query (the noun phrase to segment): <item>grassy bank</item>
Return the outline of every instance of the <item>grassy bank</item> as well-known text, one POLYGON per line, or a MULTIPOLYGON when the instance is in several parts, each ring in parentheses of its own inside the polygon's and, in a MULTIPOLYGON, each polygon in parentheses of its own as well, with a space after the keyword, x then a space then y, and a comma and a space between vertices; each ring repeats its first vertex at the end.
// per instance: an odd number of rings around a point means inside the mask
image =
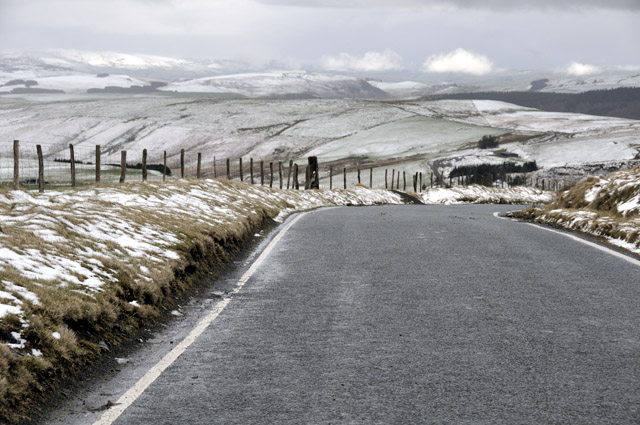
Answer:
POLYGON ((222 266, 265 222, 294 211, 329 205, 401 203, 400 197, 389 192, 363 189, 307 192, 270 190, 239 183, 207 181, 182 181, 170 184, 134 184, 86 190, 54 192, 39 194, 16 191, 0 193, 0 422, 16 421, 40 395, 55 388, 56 381, 90 362, 106 350, 124 340, 142 325, 153 322, 164 308, 170 307, 174 295, 189 289, 200 276, 222 266))
MULTIPOLYGON (((35 406, 42 394, 54 391, 61 378, 66 377, 90 363, 107 350, 127 339, 141 326, 154 322, 165 308, 171 308, 176 295, 190 289, 200 276, 219 269, 267 222, 280 220, 290 212, 335 205, 403 204, 400 196, 389 191, 357 187, 351 190, 283 191, 227 181, 205 180, 191 181, 181 180, 173 183, 138 183, 87 189, 39 193, 16 191, 0 192, 0 422, 14 422, 35 406)), ((450 202, 472 201, 485 202, 495 197, 517 203, 514 193, 506 192, 499 196, 495 190, 477 187, 464 193, 463 199, 450 193, 450 202)), ((537 194, 529 196, 522 191, 517 199, 526 203, 538 202, 537 194)), ((443 203, 447 203, 442 192, 432 192, 443 203)))
POLYGON ((623 248, 636 254, 640 254, 640 166, 617 172, 604 177, 592 177, 563 192, 544 208, 531 208, 512 214, 513 216, 528 219, 566 229, 580 232, 601 238, 613 245, 623 248))

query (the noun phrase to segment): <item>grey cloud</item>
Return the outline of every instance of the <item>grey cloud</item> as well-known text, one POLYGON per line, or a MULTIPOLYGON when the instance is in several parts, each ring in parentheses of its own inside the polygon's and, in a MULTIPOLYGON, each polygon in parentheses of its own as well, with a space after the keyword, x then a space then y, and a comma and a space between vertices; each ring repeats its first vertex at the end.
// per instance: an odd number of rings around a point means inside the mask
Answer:
POLYGON ((507 10, 530 9, 585 9, 592 8, 640 11, 640 0, 510 0, 395 0, 391 3, 387 0, 256 0, 262 4, 304 7, 329 8, 369 8, 376 7, 381 8, 454 7, 468 9, 507 10))

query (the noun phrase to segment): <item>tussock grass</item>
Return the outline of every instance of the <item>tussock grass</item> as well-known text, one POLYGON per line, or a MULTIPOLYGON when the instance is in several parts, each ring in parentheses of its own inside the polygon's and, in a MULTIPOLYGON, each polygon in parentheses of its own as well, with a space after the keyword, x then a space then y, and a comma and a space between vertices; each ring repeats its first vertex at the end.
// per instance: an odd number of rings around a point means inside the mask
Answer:
POLYGON ((640 166, 628 169, 616 172, 603 178, 591 177, 558 195, 555 200, 543 208, 530 208, 520 212, 511 213, 512 216, 526 219, 603 238, 610 243, 640 255, 640 166))

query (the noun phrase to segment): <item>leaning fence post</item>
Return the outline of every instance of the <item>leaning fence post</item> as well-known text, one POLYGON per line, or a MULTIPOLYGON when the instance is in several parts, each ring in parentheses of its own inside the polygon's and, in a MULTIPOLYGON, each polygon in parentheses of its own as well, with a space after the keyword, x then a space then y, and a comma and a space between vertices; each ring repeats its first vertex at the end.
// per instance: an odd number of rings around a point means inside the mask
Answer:
POLYGON ((290 159, 287 175, 287 183, 286 188, 289 189, 290 187, 290 182, 292 170, 293 165, 293 161, 291 160, 290 159))
POLYGON ((44 192, 44 167, 42 150, 41 145, 38 144, 36 147, 37 151, 38 161, 38 188, 39 192, 44 192))
POLYGON ((273 187, 274 171, 273 162, 270 162, 270 178, 269 187, 271 188, 273 187))
POLYGON ((332 190, 333 171, 332 167, 330 167, 329 170, 329 178, 330 176, 329 187, 330 185, 329 189, 332 190))
POLYGON ((231 180, 230 163, 230 158, 227 158, 226 161, 226 176, 227 180, 231 180))
POLYGON ((121 166, 120 174, 119 183, 124 183, 126 179, 126 150, 122 150, 121 153, 121 162, 120 166, 121 166))
POLYGON ((253 158, 250 158, 250 184, 253 185, 254 183, 254 177, 253 162, 253 158))
POLYGON ((279 187, 281 189, 283 189, 283 176, 282 163, 280 160, 278 163, 279 187))
POLYGON ((186 177, 185 176, 185 162, 184 164, 185 150, 183 149, 181 149, 180 158, 181 177, 182 178, 186 177))
POLYGON ((71 187, 74 188, 76 187, 76 176, 75 161, 75 157, 73 144, 69 145, 70 152, 70 156, 71 174, 71 187))
POLYGON ((143 182, 147 181, 147 149, 143 149, 142 156, 142 178, 143 182))
POLYGON ((198 152, 197 155, 197 161, 196 174, 196 178, 199 179, 200 179, 201 175, 201 162, 202 156, 200 152, 198 152))
POLYGON ((165 150, 163 153, 163 182, 166 181, 167 169, 167 153, 165 150))
POLYGON ((242 157, 240 157, 239 160, 239 165, 240 181, 242 182, 244 181, 243 170, 242 157))
POLYGON ((95 169, 95 181, 96 185, 100 185, 100 181, 101 173, 100 175, 101 167, 100 146, 101 145, 96 145, 96 149, 95 156, 96 154, 95 169))
POLYGON ((13 144, 14 164, 13 185, 15 190, 19 190, 19 142, 18 140, 14 140, 13 144))
POLYGON ((260 182, 261 186, 264 186, 264 162, 262 159, 260 162, 260 182))

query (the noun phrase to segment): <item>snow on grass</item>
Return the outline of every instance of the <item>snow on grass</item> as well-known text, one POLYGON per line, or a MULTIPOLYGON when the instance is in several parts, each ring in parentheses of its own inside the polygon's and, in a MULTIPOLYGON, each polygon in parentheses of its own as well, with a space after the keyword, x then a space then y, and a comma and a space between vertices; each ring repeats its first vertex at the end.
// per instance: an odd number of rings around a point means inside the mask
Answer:
POLYGON ((526 210, 519 215, 540 222, 562 227, 569 230, 578 231, 603 238, 612 244, 640 255, 640 168, 636 167, 616 172, 601 178, 590 178, 563 192, 544 209, 538 208, 526 210))
POLYGON ((553 193, 526 187, 516 187, 505 189, 492 188, 476 185, 469 186, 455 186, 451 188, 431 188, 420 194, 422 201, 427 204, 443 204, 447 205, 472 202, 473 203, 519 204, 542 204, 552 201, 554 197, 553 193))

